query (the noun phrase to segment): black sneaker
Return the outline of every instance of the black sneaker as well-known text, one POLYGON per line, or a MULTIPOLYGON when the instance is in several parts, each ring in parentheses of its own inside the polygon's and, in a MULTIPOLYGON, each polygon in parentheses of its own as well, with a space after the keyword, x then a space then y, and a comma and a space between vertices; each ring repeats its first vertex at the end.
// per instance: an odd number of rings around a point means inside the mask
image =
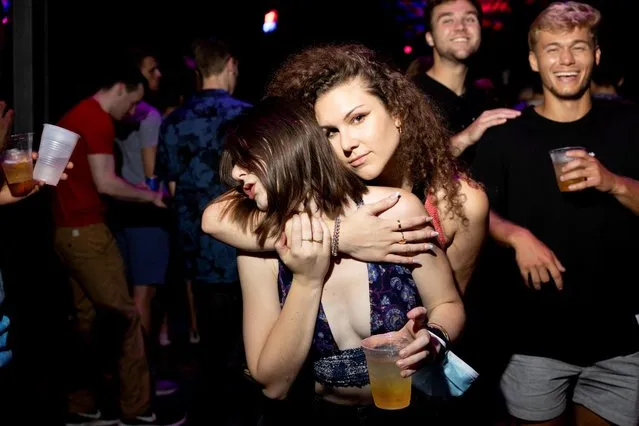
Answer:
POLYGON ((66 418, 65 425, 68 426, 110 426, 119 424, 119 419, 102 414, 100 410, 95 410, 95 411, 84 413, 68 413, 66 418))
POLYGON ((169 416, 163 416, 160 419, 154 412, 150 411, 142 415, 138 416, 133 419, 123 419, 119 422, 121 426, 179 426, 186 423, 186 414, 182 413, 181 415, 169 416))

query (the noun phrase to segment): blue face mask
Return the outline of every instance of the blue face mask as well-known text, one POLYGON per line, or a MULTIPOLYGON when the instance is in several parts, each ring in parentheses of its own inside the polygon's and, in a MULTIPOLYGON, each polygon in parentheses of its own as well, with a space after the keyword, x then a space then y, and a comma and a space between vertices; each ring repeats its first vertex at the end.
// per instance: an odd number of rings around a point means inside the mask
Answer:
MULTIPOLYGON (((451 351, 447 351, 444 357, 438 362, 429 364, 419 370, 413 375, 412 382, 413 386, 429 396, 440 397, 444 397, 448 396, 457 397, 463 395, 464 393, 478 377, 478 373, 460 358, 451 351)), ((431 333, 431 337, 436 339, 443 343, 439 338, 431 333)))

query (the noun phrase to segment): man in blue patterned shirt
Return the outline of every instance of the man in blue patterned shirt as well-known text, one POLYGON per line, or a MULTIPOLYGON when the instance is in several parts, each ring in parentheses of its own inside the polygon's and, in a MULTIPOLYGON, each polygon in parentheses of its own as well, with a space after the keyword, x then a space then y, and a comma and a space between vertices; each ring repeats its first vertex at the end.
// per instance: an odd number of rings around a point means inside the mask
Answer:
POLYGON ((174 207, 178 222, 179 238, 185 269, 185 278, 192 283, 205 366, 204 385, 215 377, 218 383, 211 383, 211 387, 221 390, 225 387, 219 383, 220 377, 237 371, 231 367, 240 367, 243 360, 241 333, 241 293, 238 281, 235 249, 212 238, 201 231, 201 215, 207 204, 226 190, 220 181, 218 173, 220 156, 223 149, 224 126, 251 106, 232 97, 238 74, 238 63, 226 43, 215 40, 201 40, 194 43, 194 56, 201 83, 201 89, 167 117, 161 127, 156 164, 156 174, 162 181, 167 182, 174 199, 174 207))

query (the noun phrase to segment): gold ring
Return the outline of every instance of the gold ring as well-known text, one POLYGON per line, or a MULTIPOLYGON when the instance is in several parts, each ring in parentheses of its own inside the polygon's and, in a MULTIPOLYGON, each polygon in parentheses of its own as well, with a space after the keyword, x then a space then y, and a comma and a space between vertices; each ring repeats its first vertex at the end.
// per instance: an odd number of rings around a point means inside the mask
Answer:
POLYGON ((407 241, 405 240, 404 235, 402 231, 399 231, 401 235, 401 239, 397 242, 402 245, 406 244, 407 241))
POLYGON ((397 220, 398 225, 398 229, 400 232, 402 228, 400 220, 397 220))

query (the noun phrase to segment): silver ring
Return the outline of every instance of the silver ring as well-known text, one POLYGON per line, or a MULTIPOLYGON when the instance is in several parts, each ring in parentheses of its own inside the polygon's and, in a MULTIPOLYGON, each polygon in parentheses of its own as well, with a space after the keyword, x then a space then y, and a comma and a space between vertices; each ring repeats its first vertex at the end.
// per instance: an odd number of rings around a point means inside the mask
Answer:
POLYGON ((593 152, 589 152, 588 154, 589 156, 594 158, 595 157, 595 153, 593 152))

